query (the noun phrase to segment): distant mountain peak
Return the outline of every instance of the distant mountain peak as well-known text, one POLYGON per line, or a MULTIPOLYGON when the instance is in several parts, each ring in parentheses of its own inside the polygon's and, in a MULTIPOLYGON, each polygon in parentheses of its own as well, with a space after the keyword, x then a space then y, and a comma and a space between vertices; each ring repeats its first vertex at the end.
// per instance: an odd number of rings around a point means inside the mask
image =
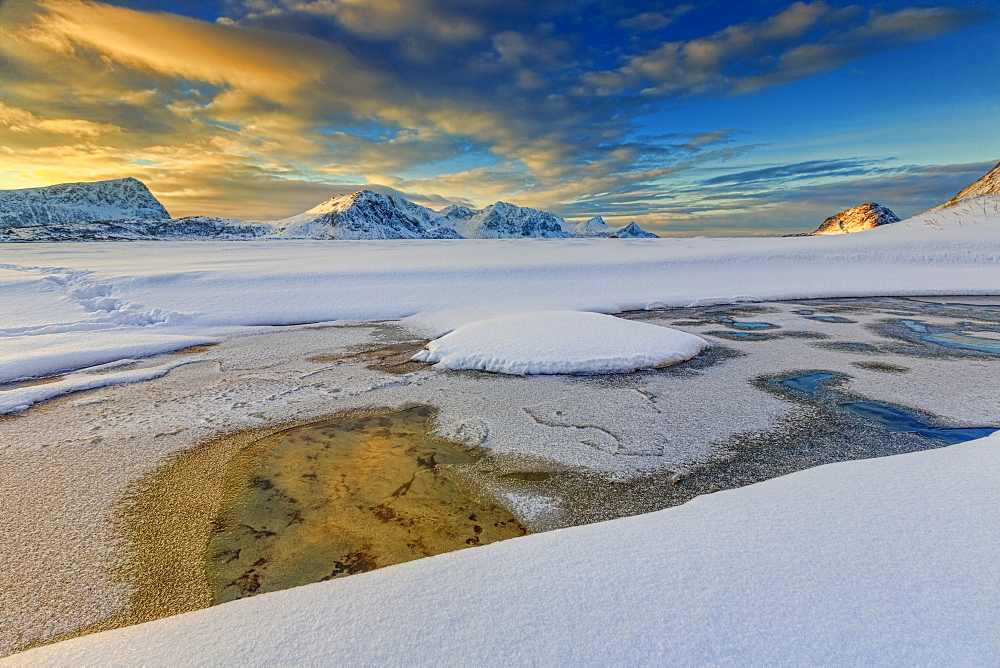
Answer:
POLYGON ((460 235, 467 238, 564 238, 570 236, 564 229, 565 221, 554 214, 500 201, 476 211, 452 209, 447 216, 442 217, 442 222, 452 228, 460 235))
POLYGON ((275 236, 290 238, 307 238, 352 240, 369 239, 405 239, 454 238, 459 235, 449 229, 443 229, 437 213, 401 198, 385 195, 369 190, 361 190, 348 194, 334 197, 300 214, 271 222, 275 229, 275 236))
POLYGON ((584 237, 642 238, 658 238, 658 236, 642 229, 636 223, 632 222, 622 227, 609 227, 601 216, 596 216, 586 221, 577 224, 572 227, 572 231, 575 236, 584 237))
POLYGON ((857 232, 900 221, 899 217, 886 207, 874 202, 870 202, 853 208, 848 209, 826 219, 821 224, 811 235, 825 235, 857 232))
POLYGON ((634 221, 614 232, 611 236, 615 238, 659 238, 659 235, 648 232, 640 227, 634 221))

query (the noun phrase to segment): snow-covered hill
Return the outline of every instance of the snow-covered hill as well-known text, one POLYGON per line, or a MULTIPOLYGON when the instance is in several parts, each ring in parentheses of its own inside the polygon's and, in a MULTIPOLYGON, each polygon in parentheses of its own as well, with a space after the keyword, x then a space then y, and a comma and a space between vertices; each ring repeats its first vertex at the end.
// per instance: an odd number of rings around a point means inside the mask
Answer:
POLYGON ((55 225, 85 221, 132 220, 155 220, 169 219, 169 214, 141 181, 130 177, 106 181, 60 184, 36 188, 0 191, 0 228, 18 228, 55 225))
POLYGON ((1000 162, 994 168, 981 178, 957 194, 951 201, 952 202, 968 197, 992 194, 1000 194, 1000 162))
POLYGON ((824 220, 822 224, 811 235, 822 235, 852 233, 871 229, 883 225, 899 222, 901 220, 890 209, 874 202, 870 202, 841 212, 824 220))

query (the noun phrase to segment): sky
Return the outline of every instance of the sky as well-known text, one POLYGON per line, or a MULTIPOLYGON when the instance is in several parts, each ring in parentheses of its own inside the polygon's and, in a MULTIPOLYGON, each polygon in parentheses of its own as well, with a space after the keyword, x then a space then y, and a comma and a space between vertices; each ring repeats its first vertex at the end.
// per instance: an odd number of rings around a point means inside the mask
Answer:
POLYGON ((299 213, 330 197, 366 188, 400 196, 434 209, 457 203, 478 208, 500 200, 551 211, 573 222, 601 214, 609 224, 636 223, 662 235, 751 235, 810 231, 829 215, 873 200, 906 217, 946 200, 1000 161, 1000 9, 994 0, 886 0, 882 2, 670 0, 627 2, 605 0, 0 0, 0 189, 133 176, 143 180, 174 216, 201 215, 267 220, 299 213))

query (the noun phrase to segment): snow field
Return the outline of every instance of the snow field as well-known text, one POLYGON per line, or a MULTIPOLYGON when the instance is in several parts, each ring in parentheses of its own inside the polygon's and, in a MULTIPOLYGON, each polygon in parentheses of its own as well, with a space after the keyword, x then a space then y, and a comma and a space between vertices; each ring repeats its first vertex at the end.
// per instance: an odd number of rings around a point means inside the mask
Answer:
MULTIPOLYGON (((994 211, 998 198, 985 197, 862 233, 822 237, 713 239, 622 239, 611 245, 603 239, 525 240, 281 241, 0 244, 7 285, 17 285, 16 272, 27 277, 18 290, 0 290, 0 360, 12 359, 11 350, 41 333, 89 331, 79 350, 114 348, 125 333, 158 336, 226 335, 250 326, 353 320, 392 320, 402 318, 413 332, 433 339, 474 321, 532 310, 563 310, 611 313, 627 310, 711 303, 844 296, 976 294, 1000 294, 1000 211, 994 211)), ((19 375, 40 376, 62 369, 41 352, 32 366, 18 355, 19 375)), ((12 377, 3 362, 0 375, 12 377)))
POLYGON ((670 365, 690 359, 708 345, 702 338, 675 329, 627 320, 597 313, 566 311, 531 311, 473 323, 463 326, 429 344, 412 359, 432 363, 440 370, 470 369, 515 375, 591 373, 619 373, 670 365))

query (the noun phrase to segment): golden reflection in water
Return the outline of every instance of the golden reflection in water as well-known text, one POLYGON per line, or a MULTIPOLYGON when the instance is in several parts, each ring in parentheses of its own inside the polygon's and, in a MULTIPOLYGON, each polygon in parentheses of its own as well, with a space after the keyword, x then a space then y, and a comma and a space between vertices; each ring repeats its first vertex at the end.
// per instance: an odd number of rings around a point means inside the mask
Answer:
POLYGON ((467 547, 481 545, 528 533, 506 509, 492 503, 477 501, 463 494, 454 474, 458 467, 474 464, 477 457, 427 433, 431 409, 420 407, 386 415, 350 418, 292 429, 254 443, 244 453, 258 464, 249 468, 237 457, 231 467, 233 498, 224 503, 207 549, 208 579, 215 595, 215 603, 347 575, 467 547))

